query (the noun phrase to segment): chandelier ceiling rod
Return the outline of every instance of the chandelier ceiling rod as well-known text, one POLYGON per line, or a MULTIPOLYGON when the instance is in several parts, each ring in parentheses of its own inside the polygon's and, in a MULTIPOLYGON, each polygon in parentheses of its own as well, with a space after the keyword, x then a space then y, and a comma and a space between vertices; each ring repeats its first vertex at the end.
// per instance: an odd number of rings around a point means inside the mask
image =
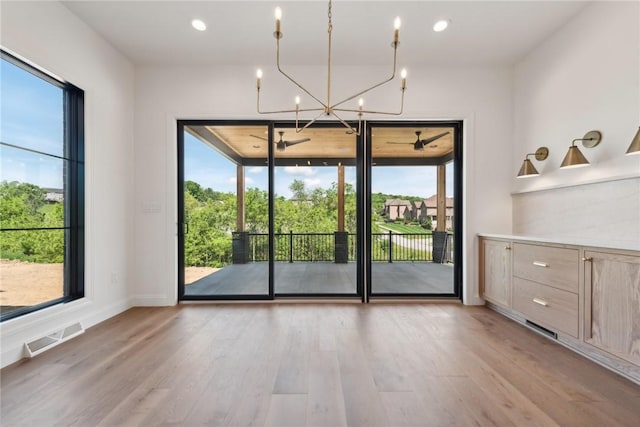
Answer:
POLYGON ((400 108, 398 112, 386 112, 363 109, 363 99, 359 98, 358 109, 335 108, 365 94, 393 80, 396 76, 397 62, 397 50, 399 43, 400 18, 396 17, 394 24, 394 38, 391 45, 393 49, 393 69, 390 77, 336 103, 331 105, 331 82, 332 32, 333 28, 332 17, 332 1, 329 0, 328 9, 328 29, 327 90, 326 103, 314 95, 283 70, 280 63, 280 40, 283 36, 281 29, 282 10, 278 7, 275 12, 276 29, 273 34, 276 39, 276 60, 277 70, 291 82, 318 103, 322 107, 310 108, 300 108, 300 96, 295 96, 295 109, 289 109, 270 111, 260 111, 260 99, 261 81, 263 74, 261 69, 257 69, 257 110, 259 114, 296 113, 296 133, 301 132, 323 116, 333 116, 352 132, 361 135, 362 114, 400 115, 403 113, 404 97, 406 86, 406 69, 401 70, 401 97, 400 108), (358 129, 354 128, 339 116, 335 111, 358 113, 358 129), (302 127, 299 127, 299 114, 305 112, 314 112, 321 112, 302 127))

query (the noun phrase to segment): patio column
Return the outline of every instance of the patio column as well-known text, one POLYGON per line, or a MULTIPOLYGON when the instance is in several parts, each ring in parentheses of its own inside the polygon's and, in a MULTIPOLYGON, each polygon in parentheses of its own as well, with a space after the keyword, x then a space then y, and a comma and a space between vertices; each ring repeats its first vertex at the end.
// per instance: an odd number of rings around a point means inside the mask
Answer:
POLYGON ((437 222, 436 231, 446 231, 446 165, 442 164, 437 166, 437 218, 437 222))
POLYGON ((244 201, 245 190, 244 165, 237 165, 237 177, 236 181, 237 187, 237 219, 236 232, 244 231, 245 227, 245 199, 244 201))
POLYGON ((244 167, 241 165, 237 165, 237 173, 236 182, 237 186, 236 190, 237 210, 237 218, 236 231, 232 233, 232 258, 233 264, 244 264, 248 262, 249 246, 248 235, 245 231, 245 208, 244 167))
POLYGON ((338 231, 344 231, 344 217, 345 213, 344 208, 345 199, 344 194, 345 190, 344 181, 344 167, 341 162, 338 165, 338 190, 337 188, 338 196, 337 194, 338 202, 338 231))
POLYGON ((344 195, 345 188, 344 187, 344 167, 342 163, 338 163, 338 186, 337 193, 338 210, 337 214, 338 218, 337 230, 334 234, 334 259, 335 263, 347 263, 349 259, 348 242, 348 233, 343 230, 345 230, 344 217, 345 216, 344 207, 345 200, 344 195))
POLYGON ((448 240, 446 229, 446 166, 442 164, 437 166, 437 193, 436 197, 437 203, 437 222, 436 229, 433 233, 433 237, 432 258, 434 263, 442 263, 447 262, 446 256, 447 238, 448 240))

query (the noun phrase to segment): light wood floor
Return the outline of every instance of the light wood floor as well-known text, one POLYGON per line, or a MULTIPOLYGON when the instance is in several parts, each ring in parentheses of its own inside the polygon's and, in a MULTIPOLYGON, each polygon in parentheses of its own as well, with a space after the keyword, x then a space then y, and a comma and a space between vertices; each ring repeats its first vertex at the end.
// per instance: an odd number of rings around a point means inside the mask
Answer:
POLYGON ((377 426, 493 425, 498 426, 638 426, 640 415, 640 388, 557 344, 483 307, 467 307, 457 304, 330 304, 248 304, 240 305, 183 305, 174 308, 135 308, 88 330, 85 334, 28 361, 19 362, 1 371, 1 425, 70 425, 77 426, 164 425, 377 426))

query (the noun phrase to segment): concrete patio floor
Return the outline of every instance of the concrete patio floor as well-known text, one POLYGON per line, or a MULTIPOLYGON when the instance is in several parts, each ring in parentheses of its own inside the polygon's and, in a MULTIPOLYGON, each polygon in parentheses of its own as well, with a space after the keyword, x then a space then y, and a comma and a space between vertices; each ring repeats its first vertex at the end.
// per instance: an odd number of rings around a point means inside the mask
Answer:
MULTIPOLYGON (((356 263, 340 264, 329 262, 277 262, 274 266, 274 285, 276 294, 335 294, 356 295, 356 263)), ((448 293, 453 293, 454 286, 453 277, 453 265, 428 262, 405 262, 383 263, 372 263, 372 294, 421 294, 430 295, 448 293)), ((185 287, 186 296, 201 295, 268 295, 268 262, 255 263, 230 265, 220 270, 202 278, 185 287)))

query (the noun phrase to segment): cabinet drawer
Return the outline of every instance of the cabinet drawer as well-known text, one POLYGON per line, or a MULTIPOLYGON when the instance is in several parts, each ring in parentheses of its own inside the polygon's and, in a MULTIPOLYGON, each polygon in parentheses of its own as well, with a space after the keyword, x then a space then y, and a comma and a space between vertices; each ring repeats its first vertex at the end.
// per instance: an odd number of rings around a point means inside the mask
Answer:
POLYGON ((578 314, 579 306, 578 295, 573 293, 514 277, 513 282, 513 288, 512 303, 513 309, 524 315, 528 319, 550 329, 564 332, 578 339, 578 314))
POLYGON ((513 261, 514 275, 518 277, 572 292, 578 293, 579 285, 579 253, 578 249, 561 248, 518 243, 513 244, 513 261))

